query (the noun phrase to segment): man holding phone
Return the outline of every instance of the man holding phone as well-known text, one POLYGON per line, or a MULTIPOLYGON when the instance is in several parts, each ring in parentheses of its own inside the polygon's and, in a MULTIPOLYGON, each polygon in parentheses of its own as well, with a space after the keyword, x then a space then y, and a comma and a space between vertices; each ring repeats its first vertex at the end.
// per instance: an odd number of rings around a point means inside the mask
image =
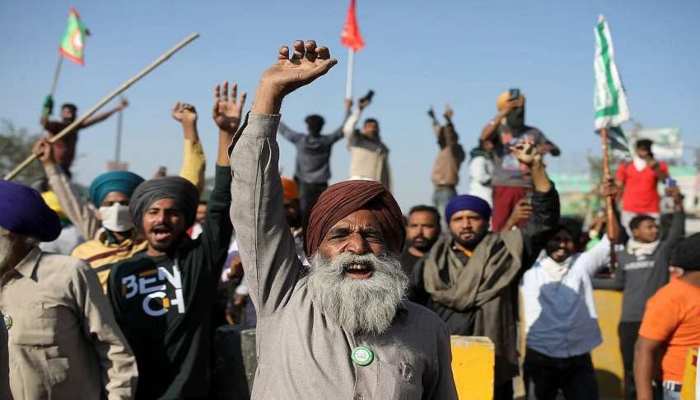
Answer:
POLYGON ((498 112, 487 124, 482 130, 480 141, 492 140, 495 144, 494 155, 494 168, 492 180, 493 194, 493 218, 492 223, 493 231, 497 232, 504 228, 512 211, 521 199, 526 196, 528 188, 532 186, 530 171, 513 156, 510 149, 525 141, 529 141, 535 145, 538 153, 543 155, 549 153, 555 156, 559 156, 561 150, 543 134, 539 129, 525 124, 525 97, 518 88, 512 88, 497 97, 497 106, 498 112))

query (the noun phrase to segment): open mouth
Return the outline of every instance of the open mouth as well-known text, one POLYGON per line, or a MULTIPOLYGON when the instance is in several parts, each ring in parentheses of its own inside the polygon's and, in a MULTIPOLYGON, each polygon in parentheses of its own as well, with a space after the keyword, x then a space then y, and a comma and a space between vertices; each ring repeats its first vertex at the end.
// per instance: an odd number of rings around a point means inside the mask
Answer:
POLYGON ((352 279, 369 279, 372 275, 374 270, 372 266, 368 264, 353 263, 344 267, 344 273, 352 279))
POLYGON ((170 239, 172 235, 172 231, 168 229, 162 228, 154 228, 152 232, 153 238, 157 241, 165 241, 170 239))

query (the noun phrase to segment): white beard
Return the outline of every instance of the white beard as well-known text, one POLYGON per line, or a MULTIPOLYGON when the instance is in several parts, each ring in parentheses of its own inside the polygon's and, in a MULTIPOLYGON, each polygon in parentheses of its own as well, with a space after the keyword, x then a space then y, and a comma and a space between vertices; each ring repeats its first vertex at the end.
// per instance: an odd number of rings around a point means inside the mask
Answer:
POLYGON ((308 288, 314 302, 326 317, 334 321, 348 332, 354 333, 381 334, 389 328, 408 286, 408 279, 401 268, 400 262, 397 258, 385 255, 378 257, 373 254, 357 255, 345 252, 330 260, 324 259, 318 252, 312 260, 308 282, 308 288), (345 267, 357 263, 370 263, 374 270, 370 279, 353 279, 345 275, 345 267))

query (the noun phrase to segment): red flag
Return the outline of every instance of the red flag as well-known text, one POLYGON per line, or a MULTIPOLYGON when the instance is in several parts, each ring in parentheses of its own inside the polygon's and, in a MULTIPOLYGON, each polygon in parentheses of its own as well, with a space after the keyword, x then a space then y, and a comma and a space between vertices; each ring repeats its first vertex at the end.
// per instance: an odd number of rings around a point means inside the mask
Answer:
POLYGON ((364 42, 361 36, 356 16, 356 4, 355 0, 351 0, 346 19, 341 35, 341 43, 346 47, 350 48, 354 51, 358 51, 364 47, 364 42))

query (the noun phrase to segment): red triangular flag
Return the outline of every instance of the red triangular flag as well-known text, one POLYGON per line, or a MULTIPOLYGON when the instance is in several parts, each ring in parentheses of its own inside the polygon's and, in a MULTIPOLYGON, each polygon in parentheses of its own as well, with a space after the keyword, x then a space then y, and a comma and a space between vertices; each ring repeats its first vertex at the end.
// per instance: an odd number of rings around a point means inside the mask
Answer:
POLYGON ((350 48, 354 51, 358 51, 364 47, 364 42, 361 36, 356 16, 356 4, 355 0, 351 0, 346 19, 341 35, 341 43, 346 47, 350 48))

